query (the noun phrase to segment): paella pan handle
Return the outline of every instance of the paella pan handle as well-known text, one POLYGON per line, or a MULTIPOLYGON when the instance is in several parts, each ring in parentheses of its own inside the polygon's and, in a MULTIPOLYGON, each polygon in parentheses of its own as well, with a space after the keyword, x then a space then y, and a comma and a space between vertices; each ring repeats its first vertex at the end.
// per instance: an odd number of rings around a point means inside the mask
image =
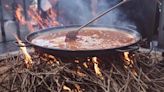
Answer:
POLYGON ((134 51, 139 49, 139 46, 137 45, 133 46, 130 46, 126 48, 122 49, 116 49, 116 51, 121 52, 129 52, 134 51))
POLYGON ((14 44, 18 47, 31 47, 33 45, 31 45, 27 42, 26 41, 22 41, 22 43, 26 44, 24 45, 19 44, 17 41, 14 41, 14 44))

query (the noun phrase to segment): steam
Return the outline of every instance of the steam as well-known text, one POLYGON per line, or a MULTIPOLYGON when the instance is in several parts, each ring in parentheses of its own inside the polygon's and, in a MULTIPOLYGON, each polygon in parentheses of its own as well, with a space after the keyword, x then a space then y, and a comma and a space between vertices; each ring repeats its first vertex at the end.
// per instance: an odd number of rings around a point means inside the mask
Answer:
MULTIPOLYGON (((59 21, 65 25, 78 24, 83 24, 90 20, 91 19, 95 16, 99 14, 104 11, 120 2, 121 1, 115 0, 59 0, 58 7, 60 11, 59 12, 59 21)), ((134 27, 134 23, 133 23, 127 19, 126 14, 124 14, 124 12, 119 9, 121 8, 117 8, 106 15, 100 18, 98 21, 94 22, 94 24, 99 25, 109 26, 113 25, 117 25, 121 26, 126 27, 130 25, 133 25, 134 27)))
POLYGON ((60 11, 59 12, 59 18, 60 16, 59 21, 60 21, 64 24, 68 25, 71 24, 83 24, 88 21, 88 20, 92 18, 90 7, 88 4, 89 3, 85 1, 87 0, 68 0, 70 1, 66 0, 59 0, 59 4, 58 6, 60 7, 58 7, 60 11))

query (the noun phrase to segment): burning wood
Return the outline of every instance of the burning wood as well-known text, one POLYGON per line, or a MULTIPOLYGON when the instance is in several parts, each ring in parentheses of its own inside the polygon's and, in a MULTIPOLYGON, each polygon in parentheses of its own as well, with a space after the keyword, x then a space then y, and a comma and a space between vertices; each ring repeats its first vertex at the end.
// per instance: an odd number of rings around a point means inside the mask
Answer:
POLYGON ((65 85, 63 87, 63 91, 72 92, 84 92, 81 88, 79 84, 74 84, 74 87, 76 88, 72 89, 69 87, 65 85))
MULTIPOLYGON (((20 47, 21 50, 24 56, 24 60, 27 67, 28 68, 30 68, 31 67, 33 63, 32 59, 30 55, 27 51, 27 48, 25 47, 20 47)), ((15 35, 14 35, 17 41, 20 46, 25 46, 25 44, 15 35)))
POLYGON ((124 56, 126 65, 130 65, 132 61, 131 60, 129 57, 129 52, 124 52, 124 56))
MULTIPOLYGON (((142 62, 139 62, 141 57, 139 54, 137 59, 137 63, 142 66, 138 73, 134 68, 134 61, 130 57, 130 52, 123 52, 125 66, 131 69, 125 70, 123 66, 122 62, 117 61, 117 57, 121 61, 120 57, 116 56, 110 60, 105 57, 101 57, 104 59, 100 60, 96 57, 90 57, 84 60, 79 59, 72 62, 66 62, 69 60, 63 60, 61 64, 58 59, 51 55, 45 54, 44 53, 42 57, 34 52, 35 56, 29 54, 26 47, 19 47, 24 56, 24 60, 20 59, 19 55, 16 57, 11 57, 11 59, 1 60, 0 65, 0 80, 0 92, 2 88, 8 91, 17 91, 26 92, 24 91, 33 92, 59 92, 63 91, 76 92, 114 92, 112 91, 119 92, 141 92, 152 91, 159 91, 163 92, 164 90, 163 86, 164 82, 164 75, 162 67, 164 65, 159 64, 148 66, 142 62), (101 65, 99 61, 104 61, 105 66, 101 65), (131 77, 131 72, 138 77, 131 77), (22 66, 25 62, 26 66, 27 64, 27 69, 22 66), (39 63, 33 63, 37 61, 39 63), (158 66, 155 69, 154 66, 158 66), (88 64, 88 62, 91 63, 92 64, 88 64), (33 65, 35 67, 30 67, 33 65), (3 67, 6 66, 8 67, 3 67)), ((56 26, 60 24, 56 20, 56 12, 49 8, 46 12, 47 15, 46 18, 43 18, 40 13, 37 9, 30 8, 27 13, 31 16, 31 21, 26 21, 22 14, 23 10, 19 4, 16 10, 16 17, 22 25, 27 24, 32 30, 34 24, 39 25, 40 29, 51 26, 56 26)), ((15 37, 19 45, 26 46, 16 35, 15 37)), ((150 58, 144 57, 145 62, 149 61, 151 62, 150 58)))
MULTIPOLYGON (((100 67, 103 74, 104 79, 102 80, 101 81, 100 77, 92 73, 93 69, 88 65, 89 66, 86 70, 84 69, 80 66, 81 61, 79 58, 79 63, 75 63, 81 68, 78 68, 81 73, 82 70, 85 74, 85 76, 77 76, 77 74, 72 68, 72 67, 76 68, 74 64, 75 62, 68 62, 67 60, 63 61, 62 60, 63 64, 57 65, 53 66, 47 63, 50 60, 45 61, 41 60, 39 55, 35 53, 31 53, 33 61, 37 62, 41 62, 39 63, 33 63, 33 67, 34 65, 36 66, 31 68, 33 69, 28 69, 24 67, 21 67, 24 65, 24 61, 19 55, 19 53, 17 57, 12 57, 8 59, 2 60, 1 59, 0 66, 0 78, 0 91, 4 92, 13 91, 19 91, 23 92, 26 91, 35 92, 33 91, 42 92, 60 92, 64 91, 71 92, 147 92, 151 91, 156 92, 162 92, 164 91, 163 87, 164 81, 163 76, 164 78, 163 68, 162 68, 164 64, 162 60, 157 63, 149 64, 153 62, 151 57, 149 57, 146 55, 142 53, 136 53, 136 55, 134 59, 136 59, 138 67, 140 68, 138 72, 138 76, 136 77, 131 76, 131 70, 127 69, 126 71, 122 65, 124 63, 119 61, 121 57, 120 57, 117 62, 117 59, 109 60, 109 58, 104 59, 103 62, 105 65, 103 68, 100 64, 95 66, 99 66, 98 72, 99 71, 100 73, 100 67), (7 68, 3 67, 7 65, 7 68), (108 66, 113 65, 110 67, 108 66)), ((91 61, 90 62, 96 61, 95 63, 99 63, 97 59, 97 57, 93 57, 91 61)), ((99 56, 99 61, 101 61, 100 57, 99 56)), ((49 56, 52 58, 54 57, 49 56)), ((85 59, 87 62, 86 58, 85 59)), ((83 67, 83 62, 82 65, 83 67)))
POLYGON ((47 63, 53 65, 51 64, 55 64, 53 63, 60 65, 60 62, 52 55, 46 54, 46 53, 42 55, 41 54, 41 59, 45 61, 45 62, 48 61, 47 63))
POLYGON ((129 52, 124 52, 124 57, 125 61, 124 59, 125 65, 124 67, 126 68, 130 68, 133 74, 136 76, 138 75, 135 69, 133 60, 129 58, 129 52))
POLYGON ((23 25, 26 24, 25 18, 24 17, 22 13, 23 11, 23 7, 22 9, 21 5, 18 4, 16 8, 15 15, 16 13, 15 17, 16 15, 16 18, 19 22, 20 23, 23 25))
POLYGON ((70 88, 65 85, 63 87, 64 92, 65 91, 72 92, 70 88))
POLYGON ((18 5, 16 8, 16 15, 15 15, 17 20, 18 20, 20 24, 24 25, 28 25, 26 26, 28 27, 30 31, 34 31, 34 29, 33 25, 36 25, 41 29, 53 26, 58 26, 59 24, 56 20, 57 14, 56 16, 56 11, 51 8, 52 9, 50 9, 46 12, 44 13, 46 13, 43 17, 42 15, 38 9, 33 7, 34 6, 29 7, 28 14, 31 19, 26 21, 23 14, 21 13, 24 11, 21 5, 18 5))
POLYGON ((92 59, 93 65, 94 63, 94 68, 96 75, 100 77, 102 79, 103 79, 103 75, 102 74, 98 64, 99 62, 98 63, 97 57, 93 57, 92 59))

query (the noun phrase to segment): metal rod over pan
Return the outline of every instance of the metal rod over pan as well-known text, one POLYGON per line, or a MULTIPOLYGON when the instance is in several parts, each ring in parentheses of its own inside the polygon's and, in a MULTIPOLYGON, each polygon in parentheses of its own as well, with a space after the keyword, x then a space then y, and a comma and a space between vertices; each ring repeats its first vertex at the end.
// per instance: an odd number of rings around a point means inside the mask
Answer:
POLYGON ((67 33, 65 41, 72 41, 77 39, 77 35, 81 29, 85 27, 93 22, 97 20, 108 13, 116 8, 117 8, 127 2, 131 0, 124 0, 114 6, 105 11, 101 13, 97 16, 92 19, 78 28, 76 29, 78 30, 72 31, 67 33))

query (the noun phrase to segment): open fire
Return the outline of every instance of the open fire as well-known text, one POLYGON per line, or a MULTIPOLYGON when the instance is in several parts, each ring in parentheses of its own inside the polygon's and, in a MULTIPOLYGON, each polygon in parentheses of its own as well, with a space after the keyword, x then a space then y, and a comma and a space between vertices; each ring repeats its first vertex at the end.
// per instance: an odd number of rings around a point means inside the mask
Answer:
POLYGON ((15 15, 17 19, 21 25, 27 25, 27 27, 28 27, 30 31, 34 31, 35 28, 33 27, 37 26, 40 28, 38 29, 43 29, 49 27, 58 26, 61 24, 55 19, 57 19, 57 15, 55 10, 52 9, 52 8, 48 10, 44 16, 44 19, 42 14, 41 16, 41 13, 35 6, 31 5, 27 11, 28 11, 28 14, 30 18, 28 19, 30 20, 26 20, 22 12, 24 12, 22 6, 18 4, 16 8, 16 12, 15 10, 16 14, 15 12, 16 15, 15 15))
POLYGON ((132 56, 134 54, 129 54, 128 52, 117 55, 110 55, 107 57, 101 56, 103 57, 94 57, 78 58, 72 59, 74 58, 56 58, 53 56, 46 54, 38 54, 35 52, 30 52, 31 58, 33 63, 30 68, 26 67, 28 63, 23 62, 25 59, 22 54, 18 53, 16 57, 10 57, 0 61, 0 70, 4 69, 0 73, 0 78, 1 76, 0 83, 1 83, 0 88, 1 90, 16 91, 36 91, 34 90, 48 92, 52 91, 67 92, 86 92, 90 91, 103 92, 110 92, 108 91, 117 92, 121 91, 132 92, 137 92, 154 90, 154 92, 157 92, 157 90, 163 91, 164 90, 162 85, 164 84, 163 76, 164 72, 162 66, 164 65, 162 61, 157 61, 154 64, 153 58, 150 54, 141 52, 135 52, 135 56, 132 60, 129 56, 132 56), (138 61, 133 65, 137 71, 137 75, 135 75, 130 66, 125 67, 128 59, 132 61, 138 61), (124 54, 128 54, 128 57, 126 55, 124 54), (124 58, 120 57, 123 56, 124 58))
MULTIPOLYGON (((97 56, 75 57, 56 57, 53 55, 46 53, 39 53, 35 51, 28 53, 28 50, 24 43, 18 37, 14 35, 17 41, 20 46, 21 54, 20 53, 16 56, 1 60, 5 63, 0 64, 0 70, 6 65, 8 65, 7 68, 5 66, 5 72, 0 72, 0 77, 2 77, 2 81, 0 78, 0 89, 11 91, 16 91, 27 92, 25 91, 34 92, 36 91, 53 92, 101 92, 146 92, 150 90, 158 91, 162 91, 164 83, 163 76, 163 70, 161 67, 164 63, 157 63, 153 65, 158 67, 153 70, 153 66, 149 66, 143 63, 147 61, 153 62, 152 61, 150 56, 145 56, 145 53, 139 52, 138 50, 134 51, 126 51, 115 53, 111 53, 104 55, 97 56), (159 75, 157 79, 156 75, 159 75)), ((17 5, 15 15, 21 26, 22 25, 27 25, 30 31, 35 31, 35 27, 39 28, 39 30, 44 29, 50 27, 62 25, 57 21, 57 15, 56 10, 50 9, 45 12, 44 13, 40 11, 34 6, 30 6, 28 12, 29 18, 27 21, 22 13, 23 10, 21 5, 17 5)), ((93 9, 96 9, 93 4, 93 9)))
MULTIPOLYGON (((29 29, 34 31, 33 25, 36 25, 40 28, 38 29, 42 29, 52 26, 57 26, 60 24, 56 21, 57 15, 56 13, 52 8, 47 10, 44 15, 43 17, 41 13, 39 10, 38 10, 36 6, 30 6, 28 12, 29 17, 30 15, 30 21, 26 21, 23 14, 22 15, 23 9, 21 6, 22 5, 17 5, 16 12, 15 10, 16 14, 17 15, 15 15, 17 19, 20 23, 21 25, 25 25, 26 24, 29 28, 29 29)), ((27 52, 27 51, 26 47, 20 47, 20 48, 23 53, 25 57, 25 64, 26 62, 27 66, 31 66, 33 62, 32 61, 31 57, 27 52)), ((92 57, 91 60, 93 63, 94 68, 95 72, 98 76, 102 77, 102 75, 101 71, 99 67, 99 63, 97 59, 97 57, 92 57)), ((125 63, 129 65, 129 64, 133 63, 132 59, 131 61, 128 55, 130 54, 128 52, 124 52, 125 62, 125 63)), ((19 45, 26 45, 16 36, 15 36, 17 40, 19 45)), ((89 67, 85 64, 84 62, 85 66, 85 67, 89 67)), ((137 75, 136 72, 135 75, 137 75)))
MULTIPOLYGON (((16 17, 18 21, 19 21, 21 25, 27 25, 31 31, 34 31, 33 25, 36 25, 40 28, 38 29, 43 29, 52 26, 58 26, 59 24, 56 20, 57 15, 56 14, 52 9, 49 9, 46 13, 46 14, 43 19, 41 15, 41 13, 34 7, 30 7, 28 11, 28 15, 30 16, 30 21, 26 21, 23 15, 22 14, 22 8, 19 4, 18 7, 16 9, 16 17)), ((98 57, 90 57, 86 59, 88 60, 83 61, 80 59, 75 60, 73 59, 69 62, 72 62, 74 65, 76 62, 76 66, 75 68, 71 68, 71 70, 75 71, 75 74, 82 77, 86 77, 87 75, 86 73, 81 71, 81 68, 88 69, 89 69, 93 70, 96 76, 101 80, 105 80, 105 74, 104 76, 100 67, 103 61, 99 62, 98 57)), ((122 64, 121 66, 125 66, 125 69, 127 69, 131 68, 133 75, 137 76, 137 74, 134 68, 133 64, 134 64, 133 60, 128 57, 130 56, 129 52, 123 52, 123 57, 122 61, 126 64, 122 64)), ((20 47, 21 50, 24 56, 24 60, 27 67, 28 68, 36 67, 35 66, 36 64, 34 63, 39 63, 34 61, 33 61, 30 55, 27 51, 26 47, 20 47)), ((53 66, 54 64, 54 62, 60 66, 61 64, 61 62, 67 62, 70 60, 62 60, 60 63, 54 56, 46 54, 43 54, 42 57, 40 57, 42 60, 47 61, 48 64, 53 66)), ((66 84, 63 85, 63 90, 66 90, 70 92, 72 89, 70 85, 66 86, 66 84)), ((76 84, 73 86, 76 88, 77 92, 81 92, 82 91, 80 85, 76 84)), ((15 36, 17 40, 19 45, 24 46, 26 45, 16 36, 15 36)), ((118 57, 122 57, 120 56, 118 55, 118 57)), ((112 61, 116 61, 114 60, 112 59, 112 61)))
POLYGON ((25 47, 22 46, 24 46, 26 45, 15 35, 15 37, 19 45, 21 45, 22 47, 21 46, 20 49, 22 52, 24 56, 24 60, 27 67, 28 68, 30 68, 31 67, 33 63, 32 59, 30 55, 27 51, 27 48, 25 47))

